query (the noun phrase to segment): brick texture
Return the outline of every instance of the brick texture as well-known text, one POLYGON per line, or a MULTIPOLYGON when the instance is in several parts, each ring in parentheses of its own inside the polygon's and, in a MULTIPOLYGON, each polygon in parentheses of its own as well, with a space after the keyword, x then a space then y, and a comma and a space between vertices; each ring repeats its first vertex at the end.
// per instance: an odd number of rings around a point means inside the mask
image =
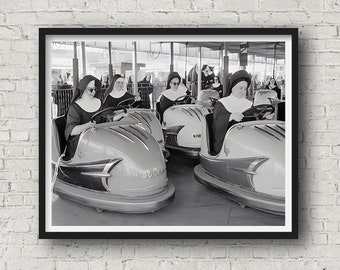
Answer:
POLYGON ((15 0, 2 2, 0 9, 0 226, 0 269, 8 270, 17 269, 71 270, 104 269, 130 270, 135 269, 196 269, 226 269, 231 270, 266 269, 283 270, 290 269, 331 270, 339 269, 340 259, 340 102, 340 0, 290 0, 286 1, 264 0, 241 1, 237 0, 161 0, 157 1, 149 0, 15 0), (299 118, 299 193, 300 239, 296 240, 118 240, 38 240, 38 37, 38 27, 59 27, 64 26, 81 27, 299 27, 299 114, 293 117, 299 118))

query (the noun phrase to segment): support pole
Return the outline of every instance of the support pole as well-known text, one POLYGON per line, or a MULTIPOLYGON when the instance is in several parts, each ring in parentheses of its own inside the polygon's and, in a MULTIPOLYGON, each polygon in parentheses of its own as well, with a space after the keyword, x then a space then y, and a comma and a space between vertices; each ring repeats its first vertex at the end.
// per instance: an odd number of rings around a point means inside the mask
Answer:
POLYGON ((111 42, 108 42, 109 50, 109 66, 108 64, 109 72, 109 82, 111 83, 113 76, 113 72, 112 59, 111 50, 112 52, 111 47, 111 42))
POLYGON ((256 84, 255 86, 255 54, 253 54, 252 57, 253 64, 252 75, 251 82, 252 80, 252 86, 250 91, 251 91, 250 95, 253 96, 254 96, 254 93, 256 89, 255 88, 256 84))
POLYGON ((227 44, 225 41, 224 46, 224 70, 223 87, 223 96, 225 96, 227 91, 229 76, 229 60, 227 44))
POLYGON ((201 90, 202 86, 202 69, 201 71, 202 65, 202 50, 200 46, 198 49, 198 56, 199 58, 198 67, 197 74, 198 72, 197 88, 197 96, 198 96, 201 90))
POLYGON ((83 75, 82 73, 83 77, 86 76, 86 63, 85 48, 85 42, 81 42, 82 56, 82 61, 83 75))
POLYGON ((186 49, 185 64, 185 81, 187 85, 188 80, 186 79, 188 79, 187 76, 187 62, 188 48, 188 41, 186 44, 186 49))
POLYGON ((77 42, 74 42, 74 50, 73 67, 73 93, 74 93, 76 88, 77 88, 79 80, 79 73, 78 66, 77 49, 77 42))
POLYGON ((267 57, 265 57, 265 73, 264 71, 265 75, 264 81, 266 82, 267 76, 267 57))
POLYGON ((239 62, 240 60, 240 70, 246 70, 246 68, 248 64, 248 59, 247 61, 248 56, 247 49, 249 46, 247 42, 241 42, 240 45, 239 62))
POLYGON ((170 72, 173 72, 174 70, 174 51, 173 42, 171 42, 170 45, 170 49, 171 61, 170 68, 170 72))
POLYGON ((133 43, 133 49, 134 47, 133 54, 133 83, 134 87, 133 88, 133 92, 136 97, 139 97, 138 91, 137 74, 137 45, 135 41, 133 43))
POLYGON ((271 77, 275 78, 276 64, 276 49, 278 44, 277 42, 274 46, 274 57, 273 61, 274 59, 273 66, 273 76, 271 77))
POLYGON ((219 63, 220 77, 221 83, 222 81, 223 77, 222 79, 224 67, 223 61, 224 63, 223 55, 223 51, 221 48, 219 51, 219 63))

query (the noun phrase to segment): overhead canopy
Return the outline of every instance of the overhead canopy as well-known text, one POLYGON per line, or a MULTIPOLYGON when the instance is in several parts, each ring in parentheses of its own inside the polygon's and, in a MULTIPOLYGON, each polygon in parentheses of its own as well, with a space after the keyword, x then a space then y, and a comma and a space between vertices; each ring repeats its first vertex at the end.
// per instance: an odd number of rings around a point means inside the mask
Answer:
MULTIPOLYGON (((285 59, 285 42, 248 42, 249 46, 247 52, 251 55, 255 55, 261 57, 274 58, 274 49, 276 44, 276 48, 275 57, 277 59, 285 59)), ((197 47, 195 48, 202 47, 208 48, 212 50, 224 50, 224 42, 217 42, 207 41, 209 42, 204 41, 200 42, 196 41, 195 42, 191 41, 186 42, 180 41, 174 41, 172 43, 187 44, 188 48, 197 47)), ((227 50, 231 53, 240 53, 240 46, 241 42, 226 42, 227 50)), ((102 42, 86 41, 86 47, 99 48, 108 49, 108 45, 107 42, 102 42)), ((72 45, 72 42, 57 42, 59 43, 72 45)), ((171 43, 168 41, 159 41, 162 43, 171 43)), ((132 44, 131 47, 125 49, 133 50, 132 44)), ((157 44, 160 42, 150 42, 153 44, 157 44)), ((121 42, 121 45, 125 44, 125 42, 121 42)), ((114 47, 115 42, 112 42, 114 47)))
MULTIPOLYGON (((276 49, 275 58, 278 59, 285 59, 285 42, 248 42, 249 47, 247 51, 249 55, 250 54, 255 55, 261 57, 265 57, 274 58, 274 49, 276 45, 276 49)), ((208 48, 212 50, 224 50, 224 42, 179 42, 177 43, 185 44, 189 47, 203 47, 208 48)), ((226 42, 227 50, 231 53, 240 53, 240 46, 241 42, 226 42)))

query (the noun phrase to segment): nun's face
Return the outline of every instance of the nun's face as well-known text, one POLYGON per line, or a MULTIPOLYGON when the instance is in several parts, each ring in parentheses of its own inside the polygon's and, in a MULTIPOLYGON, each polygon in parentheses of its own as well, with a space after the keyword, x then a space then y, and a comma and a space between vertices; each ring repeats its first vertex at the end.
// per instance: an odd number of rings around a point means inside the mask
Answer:
POLYGON ((238 98, 246 98, 247 88, 247 82, 245 81, 241 81, 235 85, 232 89, 232 95, 233 95, 238 98))
POLYGON ((170 81, 170 85, 171 89, 175 91, 178 90, 179 84, 179 80, 178 78, 174 78, 170 81))
POLYGON ((122 78, 118 78, 115 82, 114 87, 115 91, 123 91, 124 89, 124 79, 122 78))
POLYGON ((85 90, 88 95, 92 97, 94 96, 96 92, 95 81, 93 80, 91 81, 90 81, 85 90))

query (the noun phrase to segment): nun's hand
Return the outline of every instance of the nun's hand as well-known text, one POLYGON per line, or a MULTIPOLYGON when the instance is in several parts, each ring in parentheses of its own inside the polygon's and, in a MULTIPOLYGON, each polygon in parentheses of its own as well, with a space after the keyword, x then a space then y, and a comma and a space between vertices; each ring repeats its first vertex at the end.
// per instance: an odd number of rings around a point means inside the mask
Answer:
POLYGON ((92 122, 90 121, 88 122, 84 124, 83 123, 84 131, 88 129, 93 129, 95 124, 97 123, 94 121, 92 122))
POLYGON ((272 120, 274 117, 274 113, 271 113, 267 112, 263 117, 263 119, 272 120))
POLYGON ((232 113, 230 117, 230 120, 234 120, 238 122, 239 122, 243 119, 244 115, 240 113, 232 113))

